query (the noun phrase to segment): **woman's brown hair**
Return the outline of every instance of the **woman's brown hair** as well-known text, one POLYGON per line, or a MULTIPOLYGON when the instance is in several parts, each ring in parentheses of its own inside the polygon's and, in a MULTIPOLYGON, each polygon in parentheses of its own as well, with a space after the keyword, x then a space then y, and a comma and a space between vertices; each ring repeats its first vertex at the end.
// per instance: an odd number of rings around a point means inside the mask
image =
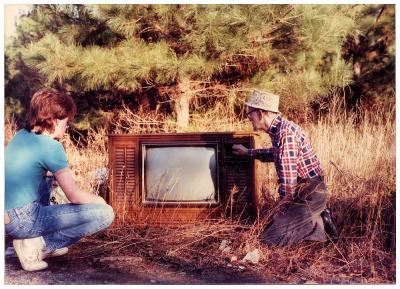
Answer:
POLYGON ((30 131, 35 127, 39 128, 35 132, 40 134, 46 130, 51 133, 54 131, 54 125, 53 121, 57 119, 61 120, 68 117, 69 121, 73 119, 76 113, 76 106, 71 96, 54 89, 49 89, 45 88, 38 91, 32 96, 29 109, 27 115, 25 128, 30 131))

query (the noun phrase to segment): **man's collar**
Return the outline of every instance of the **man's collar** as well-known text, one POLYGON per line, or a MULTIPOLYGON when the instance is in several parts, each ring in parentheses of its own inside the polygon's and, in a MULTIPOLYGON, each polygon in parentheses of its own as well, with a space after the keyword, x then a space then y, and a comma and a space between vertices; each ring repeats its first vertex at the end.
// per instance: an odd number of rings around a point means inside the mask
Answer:
POLYGON ((280 125, 282 121, 282 117, 279 115, 275 117, 270 126, 268 130, 268 134, 273 135, 274 135, 278 134, 280 129, 280 125))

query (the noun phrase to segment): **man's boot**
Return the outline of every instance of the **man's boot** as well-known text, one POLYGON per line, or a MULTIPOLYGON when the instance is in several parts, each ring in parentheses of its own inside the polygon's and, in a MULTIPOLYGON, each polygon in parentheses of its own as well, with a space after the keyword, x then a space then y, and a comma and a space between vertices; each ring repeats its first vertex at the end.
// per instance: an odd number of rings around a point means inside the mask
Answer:
POLYGON ((321 216, 323 220, 324 226, 325 231, 330 238, 331 240, 336 241, 338 238, 338 233, 335 225, 333 221, 332 215, 330 209, 327 208, 322 211, 321 216))

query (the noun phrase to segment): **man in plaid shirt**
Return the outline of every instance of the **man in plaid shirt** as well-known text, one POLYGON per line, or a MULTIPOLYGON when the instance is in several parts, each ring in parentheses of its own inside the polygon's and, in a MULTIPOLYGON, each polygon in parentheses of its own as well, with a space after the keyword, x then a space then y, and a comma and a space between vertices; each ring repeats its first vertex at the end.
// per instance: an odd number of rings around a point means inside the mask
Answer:
POLYGON ((326 196, 327 192, 320 163, 312 146, 302 129, 296 124, 283 118, 278 111, 279 101, 279 96, 267 92, 253 91, 247 103, 248 109, 248 116, 253 125, 253 130, 263 130, 271 136, 272 148, 249 149, 241 145, 234 145, 232 150, 235 154, 252 157, 265 162, 274 162, 279 182, 279 194, 286 208, 285 212, 276 215, 271 223, 262 234, 262 241, 269 245, 289 245, 304 240, 326 241, 326 233, 332 239, 337 239, 337 233, 329 211, 326 207, 326 196))
POLYGON ((262 149, 248 149, 248 155, 266 162, 274 162, 278 176, 280 185, 279 189, 279 193, 281 197, 293 195, 298 179, 314 178, 323 175, 320 163, 310 143, 306 137, 302 129, 294 123, 284 119, 278 114, 273 120, 269 128, 268 133, 271 137, 272 143, 272 148, 262 149))

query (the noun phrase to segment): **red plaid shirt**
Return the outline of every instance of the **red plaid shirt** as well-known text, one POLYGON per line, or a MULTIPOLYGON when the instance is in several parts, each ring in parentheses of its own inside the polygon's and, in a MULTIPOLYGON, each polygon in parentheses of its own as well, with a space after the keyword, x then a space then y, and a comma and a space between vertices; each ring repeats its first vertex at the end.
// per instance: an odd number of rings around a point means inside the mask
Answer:
POLYGON ((298 125, 279 116, 277 116, 273 121, 268 131, 272 141, 272 147, 265 149, 250 149, 248 153, 250 157, 256 158, 264 162, 274 162, 279 180, 280 185, 279 190, 280 197, 284 197, 288 193, 293 194, 298 181, 298 179, 312 178, 324 175, 321 168, 320 163, 312 146, 302 130, 298 125))

